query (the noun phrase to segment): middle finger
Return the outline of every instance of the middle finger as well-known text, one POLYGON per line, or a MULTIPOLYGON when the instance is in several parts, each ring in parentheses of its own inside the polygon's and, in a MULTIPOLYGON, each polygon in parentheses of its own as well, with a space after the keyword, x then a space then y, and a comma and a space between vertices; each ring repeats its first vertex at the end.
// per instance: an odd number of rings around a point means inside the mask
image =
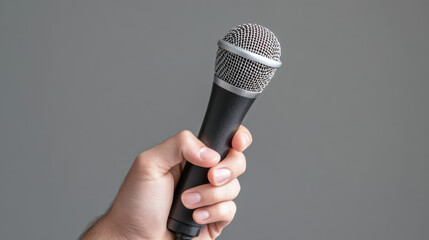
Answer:
POLYGON ((245 155, 241 152, 231 149, 225 159, 210 169, 208 173, 208 178, 211 184, 215 186, 220 186, 227 183, 233 179, 237 178, 240 175, 245 172, 246 168, 246 162, 245 155))

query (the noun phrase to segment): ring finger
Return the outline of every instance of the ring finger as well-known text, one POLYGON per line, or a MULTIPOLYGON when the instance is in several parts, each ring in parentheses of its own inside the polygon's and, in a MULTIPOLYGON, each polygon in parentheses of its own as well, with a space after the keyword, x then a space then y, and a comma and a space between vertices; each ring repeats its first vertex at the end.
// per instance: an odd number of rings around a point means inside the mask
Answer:
POLYGON ((238 180, 234 178, 234 180, 222 186, 217 187, 210 184, 206 184, 195 187, 185 191, 181 197, 182 202, 186 208, 191 209, 199 208, 199 207, 211 205, 221 202, 235 199, 238 195, 241 188, 238 180))

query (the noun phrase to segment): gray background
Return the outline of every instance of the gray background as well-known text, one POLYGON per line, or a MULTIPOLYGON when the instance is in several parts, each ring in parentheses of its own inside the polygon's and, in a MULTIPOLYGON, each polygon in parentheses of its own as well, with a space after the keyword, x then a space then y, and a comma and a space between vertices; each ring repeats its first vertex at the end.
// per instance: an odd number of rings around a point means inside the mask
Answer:
POLYGON ((429 213, 429 13, 429 1, 340 0, 240 1, 31 1, 13 0, 0 3, 0 239, 75 239, 91 219, 104 212, 114 197, 135 156, 181 130, 187 128, 197 134, 205 110, 211 85, 217 41, 234 25, 249 22, 262 24, 275 32, 282 44, 284 65, 250 111, 245 122, 254 135, 254 145, 247 151, 248 171, 240 178, 242 187, 236 219, 225 231, 221 239, 239 239, 350 240, 375 239, 379 240, 428 239, 429 213))

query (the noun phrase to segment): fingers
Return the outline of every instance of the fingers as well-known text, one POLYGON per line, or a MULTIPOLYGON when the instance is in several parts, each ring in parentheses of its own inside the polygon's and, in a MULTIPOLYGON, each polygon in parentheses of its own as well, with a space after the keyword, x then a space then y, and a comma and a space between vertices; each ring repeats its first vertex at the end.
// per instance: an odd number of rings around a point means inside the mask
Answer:
POLYGON ((252 142, 252 136, 250 132, 247 128, 242 125, 241 125, 235 134, 232 140, 232 147, 237 151, 241 152, 245 150, 252 142))
POLYGON ((246 169, 246 160, 244 154, 242 153, 252 142, 252 138, 251 134, 247 128, 241 125, 235 134, 232 141, 232 148, 225 159, 215 166, 210 169, 208 173, 208 178, 211 184, 215 186, 220 186, 225 184, 236 178, 240 175, 244 173, 246 169))
POLYGON ((227 201, 235 199, 238 195, 241 188, 238 180, 234 178, 234 180, 227 184, 219 187, 216 187, 210 184, 201 185, 187 190, 182 194, 181 198, 183 205, 189 209, 193 209, 201 207, 215 204, 220 202, 227 201))
POLYGON ((194 211, 193 213, 193 217, 196 222, 200 224, 205 224, 219 222, 224 223, 222 227, 226 226, 229 222, 231 222, 235 215, 237 208, 236 209, 236 204, 232 201, 225 201, 227 202, 222 202, 206 207, 200 208, 194 211))
MULTIPOLYGON (((185 130, 168 139, 151 149, 140 154, 135 161, 138 171, 148 176, 156 176, 166 174, 170 169, 186 160, 197 166, 208 168, 215 166, 220 161, 220 155, 215 151, 207 147, 189 131, 185 130)), ((217 186, 219 186, 228 182, 244 172, 245 168, 245 159, 243 164, 244 155, 236 154, 243 151, 252 143, 252 137, 248 129, 241 125, 233 137, 232 143, 233 149, 224 161, 222 165, 216 167, 217 171, 210 170, 209 177, 211 183, 217 186), (232 160, 237 157, 241 159, 232 160), (225 167, 223 170, 221 166, 225 167)))
POLYGON ((244 154, 233 149, 231 149, 226 158, 222 161, 210 169, 208 173, 208 178, 211 184, 215 186, 220 186, 227 183, 236 178, 240 175, 245 172, 246 168, 246 160, 244 154))
POLYGON ((220 159, 220 155, 215 151, 207 147, 189 131, 185 130, 166 140, 160 144, 149 150, 144 152, 137 157, 136 161, 145 172, 149 174, 165 174, 173 167, 185 160, 190 162, 195 165, 206 168, 214 166, 220 159))

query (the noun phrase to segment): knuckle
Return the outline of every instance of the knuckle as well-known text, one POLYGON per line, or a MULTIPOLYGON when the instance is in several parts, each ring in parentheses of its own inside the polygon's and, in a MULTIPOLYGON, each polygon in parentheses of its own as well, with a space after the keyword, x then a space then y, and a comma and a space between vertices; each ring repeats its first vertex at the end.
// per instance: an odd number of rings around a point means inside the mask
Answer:
POLYGON ((150 157, 147 155, 151 155, 149 151, 145 151, 140 154, 135 158, 134 163, 136 170, 143 173, 150 170, 153 166, 153 161, 150 161, 150 157))
POLYGON ((193 133, 191 131, 187 130, 183 130, 181 131, 176 135, 178 138, 180 142, 184 143, 189 142, 192 137, 193 137, 193 133))
POLYGON ((219 207, 219 213, 222 217, 228 221, 230 221, 234 218, 236 211, 237 208, 235 203, 232 201, 228 201, 230 202, 225 202, 225 206, 223 207, 219 207))
POLYGON ((235 197, 237 197, 241 190, 241 185, 238 179, 234 179, 236 180, 234 181, 236 186, 236 193, 235 197))
POLYGON ((226 192, 228 192, 229 193, 228 200, 231 200, 236 198, 239 194, 241 190, 241 186, 239 181, 237 180, 239 179, 235 179, 228 185, 230 185, 226 192))
POLYGON ((211 192, 211 196, 210 196, 212 201, 214 202, 218 202, 222 200, 222 192, 220 188, 216 187, 214 187, 211 192))
POLYGON ((225 203, 224 205, 225 206, 219 205, 217 210, 220 216, 222 216, 222 218, 226 218, 229 215, 230 211, 230 206, 227 205, 229 204, 225 203))
POLYGON ((135 163, 139 168, 143 165, 147 164, 148 161, 144 161, 148 158, 145 157, 146 153, 147 152, 143 152, 139 154, 135 159, 135 163))
POLYGON ((247 162, 246 159, 243 163, 242 169, 242 173, 246 172, 247 168, 247 162))
POLYGON ((240 159, 242 162, 246 162, 246 155, 245 157, 244 153, 240 152, 240 159))
POLYGON ((236 213, 237 209, 237 207, 234 201, 230 201, 230 206, 229 217, 228 215, 230 222, 233 219, 236 213))
POLYGON ((210 232, 211 232, 213 233, 209 235, 213 238, 211 239, 215 239, 221 234, 223 227, 221 227, 221 226, 217 224, 213 224, 211 228, 210 227, 210 232))
POLYGON ((246 161, 244 160, 246 159, 244 153, 236 151, 234 153, 234 157, 240 162, 246 161))
POLYGON ((230 201, 231 205, 231 210, 233 211, 231 211, 233 214, 234 216, 237 210, 237 206, 235 202, 234 201, 230 201))
POLYGON ((240 174, 245 172, 246 170, 247 165, 246 162, 247 162, 246 160, 246 156, 241 152, 237 152, 238 156, 237 154, 237 158, 239 171, 240 174))
POLYGON ((137 157, 136 155, 135 162, 139 162, 143 161, 145 152, 140 153, 137 157))
POLYGON ((244 168, 246 164, 246 155, 245 157, 244 153, 240 153, 240 160, 243 165, 244 168))

